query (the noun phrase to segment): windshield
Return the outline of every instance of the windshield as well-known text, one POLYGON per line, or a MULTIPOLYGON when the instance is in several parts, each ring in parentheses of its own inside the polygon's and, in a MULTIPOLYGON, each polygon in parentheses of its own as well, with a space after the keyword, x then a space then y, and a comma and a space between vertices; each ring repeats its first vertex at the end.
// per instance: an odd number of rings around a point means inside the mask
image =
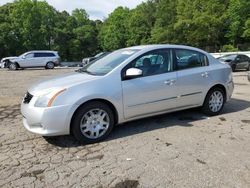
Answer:
POLYGON ((77 70, 77 72, 85 72, 94 75, 104 75, 110 72, 111 71, 127 59, 140 50, 136 49, 122 49, 124 50, 119 50, 109 54, 106 56, 94 62, 93 62, 81 69, 77 70))
POLYGON ((217 58, 220 60, 234 60, 235 59, 237 55, 224 55, 224 56, 217 58))

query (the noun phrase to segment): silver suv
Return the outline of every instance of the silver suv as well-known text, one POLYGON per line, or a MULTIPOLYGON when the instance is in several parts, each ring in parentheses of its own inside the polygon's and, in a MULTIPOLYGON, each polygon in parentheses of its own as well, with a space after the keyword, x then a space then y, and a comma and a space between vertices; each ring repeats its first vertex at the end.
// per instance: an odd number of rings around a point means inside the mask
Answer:
POLYGON ((16 70, 20 68, 27 68, 40 67, 44 67, 47 69, 52 69, 56 66, 58 66, 60 62, 60 58, 57 52, 55 51, 29 51, 31 52, 27 52, 17 57, 4 58, 2 61, 5 63, 4 67, 8 68, 11 70, 16 70))

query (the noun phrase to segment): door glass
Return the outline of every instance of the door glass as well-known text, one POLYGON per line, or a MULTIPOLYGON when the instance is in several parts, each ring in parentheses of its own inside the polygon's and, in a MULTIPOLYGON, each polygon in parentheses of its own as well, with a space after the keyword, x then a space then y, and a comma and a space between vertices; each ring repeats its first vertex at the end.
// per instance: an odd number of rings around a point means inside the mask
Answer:
POLYGON ((33 58, 34 56, 34 54, 32 53, 30 53, 26 55, 25 58, 30 59, 28 58, 33 58))
POLYGON ((175 50, 176 53, 177 69, 180 70, 192 68, 204 66, 208 65, 208 61, 207 57, 203 54, 199 52, 194 51, 190 50, 179 49, 175 50))
POLYGON ((172 54, 170 50, 168 50, 162 49, 164 50, 159 50, 147 53, 134 61, 127 67, 130 68, 137 68, 142 70, 143 74, 143 76, 147 76, 165 73, 173 70, 172 58, 172 54))

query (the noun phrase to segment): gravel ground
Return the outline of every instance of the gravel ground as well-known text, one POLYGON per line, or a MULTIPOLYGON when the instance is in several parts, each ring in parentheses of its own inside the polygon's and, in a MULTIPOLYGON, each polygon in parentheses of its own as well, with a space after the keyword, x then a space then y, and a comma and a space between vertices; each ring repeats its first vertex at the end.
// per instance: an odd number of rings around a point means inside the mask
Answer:
POLYGON ((72 71, 72 69, 62 69, 48 70, 39 69, 35 70, 23 70, 15 72, 0 69, 0 187, 94 187, 98 188, 111 187, 117 188, 122 187, 200 187, 250 187, 250 82, 247 81, 246 72, 238 72, 234 74, 235 88, 232 100, 226 104, 223 113, 219 116, 209 118, 205 116, 196 109, 163 115, 136 121, 117 126, 112 133, 108 140, 101 143, 90 145, 81 145, 70 136, 46 138, 30 133, 24 129, 20 112, 20 102, 29 85, 39 80, 63 73, 72 71))

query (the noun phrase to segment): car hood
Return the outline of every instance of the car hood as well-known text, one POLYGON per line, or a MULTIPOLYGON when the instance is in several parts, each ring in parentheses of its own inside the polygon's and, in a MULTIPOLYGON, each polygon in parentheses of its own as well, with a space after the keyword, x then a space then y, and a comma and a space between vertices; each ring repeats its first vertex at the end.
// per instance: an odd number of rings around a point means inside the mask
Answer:
POLYGON ((1 60, 1 62, 5 61, 6 60, 12 60, 18 58, 17 56, 13 56, 11 57, 6 57, 1 60))
POLYGON ((66 89, 73 86, 86 82, 100 78, 99 76, 96 76, 85 73, 80 73, 75 72, 67 74, 66 74, 59 76, 43 81, 37 83, 32 86, 28 91, 30 93, 35 96, 38 96, 43 95, 56 90, 66 89))

